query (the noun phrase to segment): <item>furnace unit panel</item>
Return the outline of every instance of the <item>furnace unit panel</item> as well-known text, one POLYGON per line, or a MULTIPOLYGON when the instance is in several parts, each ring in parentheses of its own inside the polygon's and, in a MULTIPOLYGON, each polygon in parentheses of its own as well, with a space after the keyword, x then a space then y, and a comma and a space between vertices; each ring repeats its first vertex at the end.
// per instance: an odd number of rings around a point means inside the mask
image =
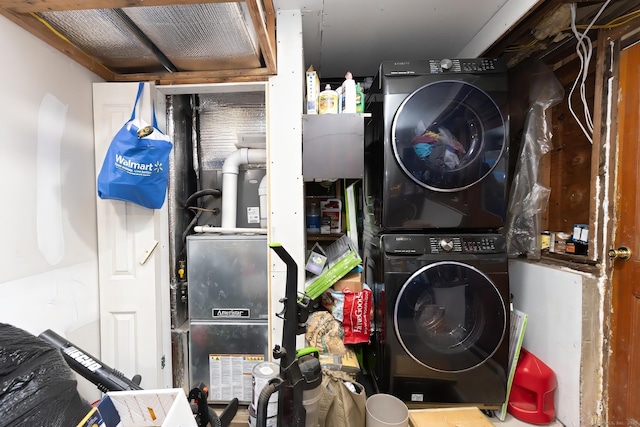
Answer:
POLYGON ((224 402, 236 397, 246 404, 251 400, 251 389, 246 380, 251 378, 252 365, 269 358, 268 332, 268 267, 267 263, 268 247, 265 235, 195 235, 187 237, 187 271, 190 333, 189 342, 189 363, 191 388, 203 381, 210 389, 209 402, 224 402))

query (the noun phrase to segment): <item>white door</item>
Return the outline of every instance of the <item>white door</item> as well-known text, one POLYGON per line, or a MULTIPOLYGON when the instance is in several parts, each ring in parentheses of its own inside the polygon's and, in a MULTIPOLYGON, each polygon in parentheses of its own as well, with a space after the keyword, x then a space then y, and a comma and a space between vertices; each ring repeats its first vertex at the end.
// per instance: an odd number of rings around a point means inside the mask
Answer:
MULTIPOLYGON (((170 342, 168 226, 167 201, 160 210, 152 210, 127 202, 99 199, 96 192, 98 229, 101 360, 109 366, 122 372, 129 378, 136 374, 142 375, 141 388, 148 389, 172 387, 170 342)), ((130 117, 138 88, 138 83, 95 83, 93 88, 96 178, 101 168, 104 157, 113 136, 130 117)), ((155 98, 156 90, 153 85, 146 84, 137 115, 151 124, 151 100, 155 98)), ((158 112, 164 111, 157 107, 158 112)))

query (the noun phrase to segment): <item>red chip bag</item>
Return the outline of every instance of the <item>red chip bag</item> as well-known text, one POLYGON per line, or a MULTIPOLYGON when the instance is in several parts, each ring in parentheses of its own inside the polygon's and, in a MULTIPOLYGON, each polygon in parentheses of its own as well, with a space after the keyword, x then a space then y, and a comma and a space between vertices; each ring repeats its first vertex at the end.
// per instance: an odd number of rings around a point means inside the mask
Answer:
POLYGON ((354 293, 345 291, 344 296, 343 317, 342 322, 344 330, 344 337, 343 342, 346 344, 368 343, 371 331, 370 324, 370 316, 372 304, 372 292, 366 285, 361 292, 354 293))

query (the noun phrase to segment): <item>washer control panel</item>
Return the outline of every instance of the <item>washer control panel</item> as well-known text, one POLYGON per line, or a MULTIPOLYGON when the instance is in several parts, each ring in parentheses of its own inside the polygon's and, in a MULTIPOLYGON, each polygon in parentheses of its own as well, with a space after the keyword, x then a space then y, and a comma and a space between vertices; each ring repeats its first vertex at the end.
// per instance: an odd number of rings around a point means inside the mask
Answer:
POLYGON ((397 77, 419 75, 442 74, 451 74, 478 73, 483 74, 502 73, 506 73, 507 69, 505 63, 501 60, 494 58, 484 58, 454 59, 445 58, 441 59, 433 59, 398 61, 383 61, 380 66, 380 74, 390 77, 393 76, 397 77))

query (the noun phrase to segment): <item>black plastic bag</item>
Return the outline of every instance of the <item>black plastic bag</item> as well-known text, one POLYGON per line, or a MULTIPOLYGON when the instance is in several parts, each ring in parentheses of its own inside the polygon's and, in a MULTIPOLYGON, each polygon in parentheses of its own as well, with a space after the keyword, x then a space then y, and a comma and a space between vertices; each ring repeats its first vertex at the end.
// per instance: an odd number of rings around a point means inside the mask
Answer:
POLYGON ((50 427, 75 427, 91 409, 91 405, 81 398, 77 391, 77 381, 74 373, 64 360, 59 350, 40 338, 11 325, 0 323, 0 427, 9 426, 50 427))

